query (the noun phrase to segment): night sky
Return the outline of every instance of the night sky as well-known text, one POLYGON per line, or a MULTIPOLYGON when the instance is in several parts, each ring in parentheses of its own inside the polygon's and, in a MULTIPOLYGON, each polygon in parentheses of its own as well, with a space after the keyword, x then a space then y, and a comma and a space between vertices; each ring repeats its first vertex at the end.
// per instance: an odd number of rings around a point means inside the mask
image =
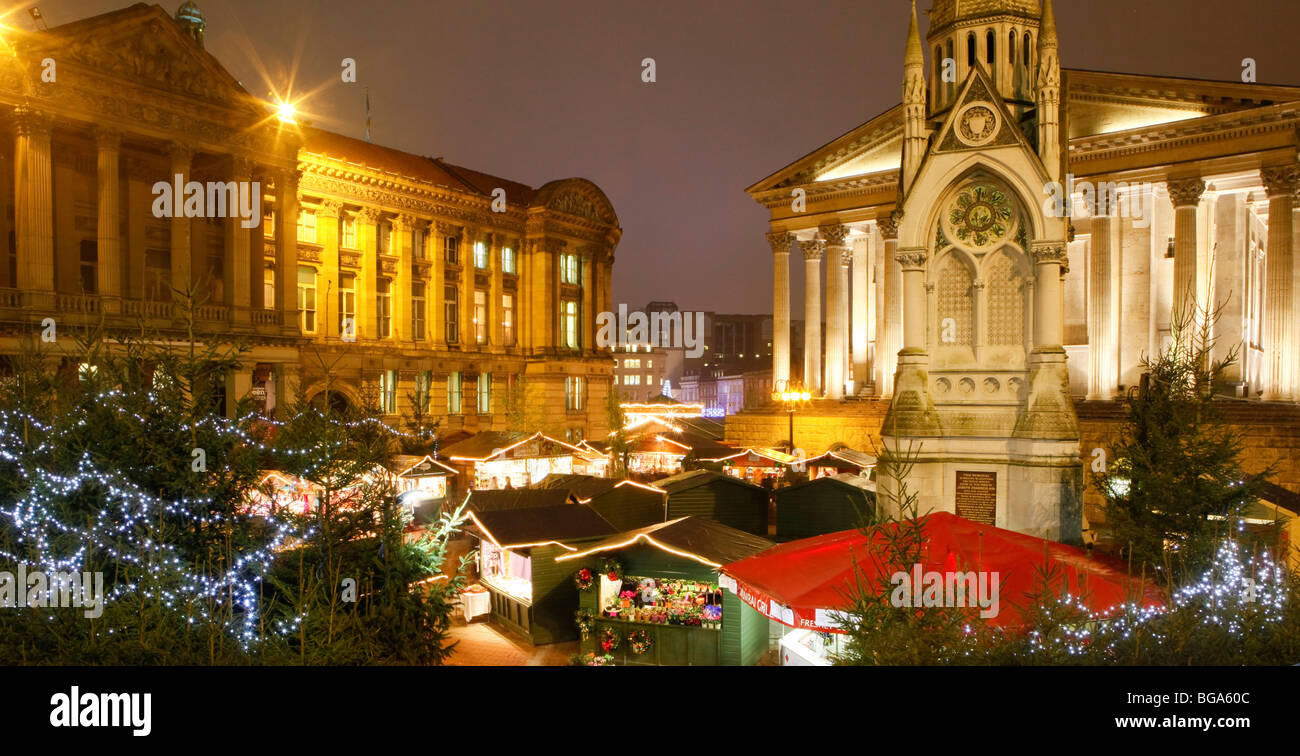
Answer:
MULTIPOLYGON (((374 141, 537 186, 552 179, 581 175, 599 184, 612 200, 624 230, 615 265, 615 301, 638 307, 651 300, 675 300, 683 309, 725 312, 771 312, 771 255, 765 239, 767 213, 744 193, 744 188, 898 103, 909 2, 900 0, 492 0, 385 2, 381 0, 201 0, 207 23, 206 47, 255 95, 312 93, 302 107, 317 126, 364 138, 364 86, 370 89, 374 141), (340 82, 340 61, 349 56, 358 62, 358 83, 340 82), (656 58, 657 83, 642 83, 640 61, 656 58)), ((1242 58, 1256 58, 1260 82, 1300 85, 1300 66, 1294 47, 1300 9, 1298 0, 1056 0, 1062 60, 1065 67, 1240 81, 1242 58)), ((39 3, 50 27, 126 6, 123 0, 49 0, 39 3)), ((795 265, 792 306, 801 312, 802 266, 795 265)), ((14 14, 7 23, 28 29, 26 14, 14 14)))

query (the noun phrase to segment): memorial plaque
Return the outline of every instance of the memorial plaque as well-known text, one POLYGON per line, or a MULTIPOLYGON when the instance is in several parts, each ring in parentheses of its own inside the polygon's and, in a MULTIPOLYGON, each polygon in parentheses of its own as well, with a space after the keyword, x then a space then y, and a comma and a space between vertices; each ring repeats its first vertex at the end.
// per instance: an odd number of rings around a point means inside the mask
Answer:
POLYGON ((996 526, 997 472, 956 471, 955 490, 955 513, 959 516, 973 521, 996 526))

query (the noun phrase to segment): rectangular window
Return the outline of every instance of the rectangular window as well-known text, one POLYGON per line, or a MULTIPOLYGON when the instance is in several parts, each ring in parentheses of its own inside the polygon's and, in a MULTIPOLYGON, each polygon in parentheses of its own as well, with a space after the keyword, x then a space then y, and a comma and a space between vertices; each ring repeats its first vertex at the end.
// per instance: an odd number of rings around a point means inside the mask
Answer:
POLYGON ((416 228, 411 230, 411 243, 412 257, 418 260, 422 260, 426 259, 424 244, 424 233, 422 229, 416 228))
POLYGON ((339 282, 339 301, 338 308, 340 315, 340 332, 343 337, 349 340, 355 340, 357 332, 356 315, 356 282, 355 275, 350 273, 340 273, 339 282))
POLYGON ((299 213, 297 235, 298 240, 309 243, 317 243, 317 217, 314 210, 301 209, 299 213))
POLYGON ((380 400, 380 408, 382 414, 395 414, 397 411, 397 392, 398 372, 394 370, 388 370, 381 373, 380 400))
POLYGON ((563 303, 563 330, 564 346, 573 349, 580 348, 579 335, 578 302, 566 299, 563 303))
POLYGON ((489 319, 487 309, 487 300, 488 292, 477 288, 474 293, 474 315, 475 337, 477 344, 488 344, 488 333, 489 319))
POLYGON ((303 333, 316 333, 316 273, 315 268, 308 266, 299 266, 297 271, 298 285, 298 308, 300 312, 300 323, 303 333))
MULTIPOLYGON (((95 293, 97 289, 97 240, 81 240, 80 247, 79 281, 82 293, 95 293)), ((212 303, 221 303, 219 300, 212 303)))
POLYGON ((422 342, 425 338, 425 323, 426 303, 425 299, 426 285, 423 281, 414 281, 412 285, 411 310, 412 315, 411 330, 411 338, 422 342))
POLYGON ((429 371, 424 371, 416 374, 414 378, 414 406, 421 413, 427 413, 429 409, 429 402, 431 390, 431 383, 432 373, 429 371))
POLYGON ((391 254, 391 226, 386 223, 379 223, 376 225, 377 245, 378 254, 383 255, 391 254))
POLYGON ((275 219, 276 215, 274 210, 268 207, 265 211, 263 217, 263 221, 264 237, 270 239, 275 238, 275 219))
POLYGON ((391 318, 392 310, 390 284, 389 279, 377 279, 377 295, 376 299, 377 309, 378 330, 379 338, 391 338, 391 318))
POLYGON ((514 295, 510 293, 503 293, 502 298, 502 322, 503 342, 505 346, 515 346, 514 318, 514 295))
POLYGON ((263 308, 269 310, 276 309, 275 288, 275 270, 272 268, 264 268, 263 281, 264 297, 263 308))
POLYGON ((444 292, 445 339, 448 344, 457 344, 459 339, 458 311, 459 307, 458 298, 458 289, 454 286, 446 286, 444 292))
POLYGON ((172 297, 170 275, 170 251, 163 249, 147 249, 146 253, 145 268, 145 298, 154 301, 171 301, 172 297))
POLYGON ((462 390, 461 377, 461 372, 455 372, 448 375, 447 382, 447 412, 450 414, 459 414, 461 411, 462 390))
POLYGON ((479 241, 474 243, 473 249, 474 255, 474 267, 480 269, 485 269, 489 267, 488 250, 485 242, 479 241))
POLYGON ((355 217, 350 216, 340 217, 340 236, 339 247, 347 249, 357 249, 357 226, 355 217))
POLYGON ((503 272, 509 274, 516 274, 516 257, 513 248, 509 247, 503 247, 501 252, 502 268, 503 272))
POLYGON ((579 257, 576 255, 567 254, 561 256, 562 272, 562 282, 566 284, 575 285, 581 285, 580 274, 579 257))
POLYGON ((584 397, 584 378, 579 376, 566 377, 566 410, 579 411, 583 409, 584 397))
POLYGON ((628 358, 623 361, 624 367, 626 368, 639 369, 641 366, 641 360, 628 358))
POLYGON ((478 375, 477 388, 477 409, 479 414, 491 414, 491 408, 492 375, 488 372, 482 372, 478 375))
POLYGON ((445 247, 445 260, 448 265, 459 266, 459 239, 456 237, 449 236, 444 239, 445 247))

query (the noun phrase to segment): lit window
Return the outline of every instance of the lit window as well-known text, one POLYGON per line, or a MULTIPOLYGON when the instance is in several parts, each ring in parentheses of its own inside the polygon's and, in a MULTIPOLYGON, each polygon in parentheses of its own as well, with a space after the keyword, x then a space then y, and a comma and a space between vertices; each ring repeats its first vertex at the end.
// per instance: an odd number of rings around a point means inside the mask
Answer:
POLYGON ((357 249, 357 227, 355 218, 351 216, 347 216, 340 219, 340 247, 347 249, 357 249))
POLYGON ((584 397, 584 378, 580 376, 571 376, 566 378, 566 410, 579 411, 583 409, 584 397))
POLYGON ((514 321, 514 295, 510 293, 503 293, 502 298, 502 330, 503 342, 505 346, 511 346, 515 345, 514 321))
POLYGON ((397 398, 397 391, 398 373, 394 370, 389 370, 381 373, 380 400, 380 409, 382 414, 395 414, 397 410, 396 404, 397 398))
POLYGON ((411 229, 411 243, 412 257, 418 260, 422 260, 426 259, 424 244, 424 230, 417 228, 411 229))
POLYGON ((639 369, 641 366, 641 359, 633 359, 629 358, 624 360, 624 368, 639 369))
POLYGON ((449 414, 459 414, 461 411, 462 390, 461 377, 461 372, 455 372, 448 375, 447 382, 447 410, 449 414))
POLYGON ((299 212, 298 219, 298 240, 309 243, 317 243, 317 217, 314 210, 303 209, 299 212))
POLYGON ((424 371, 416 374, 414 380, 414 404, 416 409, 422 413, 427 413, 429 408, 429 402, 431 390, 431 383, 432 373, 429 371, 424 371))
POLYGON ((377 297, 376 297, 379 338, 391 338, 391 320, 392 310, 390 284, 389 279, 378 279, 377 284, 377 297))
POLYGON ((575 285, 580 285, 579 262, 579 258, 577 255, 567 254, 561 256, 562 274, 562 282, 566 284, 575 285))
POLYGON ((301 328, 304 333, 314 333, 316 329, 316 283, 315 279, 316 273, 314 268, 310 266, 299 266, 297 274, 298 278, 298 308, 300 312, 300 320, 301 328))
POLYGON ((264 212, 263 219, 264 238, 275 238, 275 211, 269 208, 264 212))
POLYGON ((516 260, 515 251, 510 247, 503 247, 501 252, 502 264, 502 272, 509 274, 516 274, 516 260))
POLYGON ((491 373, 483 372, 478 375, 477 388, 477 408, 479 414, 491 414, 491 400, 492 378, 491 373))
POLYGON ((564 328, 564 345, 569 348, 575 349, 579 348, 579 333, 578 304, 576 301, 568 300, 564 302, 563 318, 564 328))
POLYGON ((426 284, 421 281, 414 281, 412 285, 412 296, 411 300, 412 312, 411 335, 414 340, 421 341, 425 340, 426 294, 426 284))
POLYGON ((444 290, 444 307, 445 339, 448 344, 456 344, 459 340, 458 301, 458 289, 454 286, 446 286, 444 290))
POLYGON ((378 254, 383 255, 391 254, 391 226, 386 223, 380 223, 376 225, 377 247, 378 254))
POLYGON ((486 269, 489 265, 487 245, 482 240, 474 243, 473 249, 474 253, 474 267, 480 269, 486 269))
POLYGON ((351 340, 355 340, 357 333, 357 325, 355 320, 356 310, 356 300, 355 275, 350 273, 341 273, 339 279, 339 297, 340 333, 351 340))
POLYGON ((486 344, 488 341, 488 330, 489 320, 487 310, 487 300, 488 292, 477 288, 474 293, 474 315, 475 339, 477 344, 486 344))

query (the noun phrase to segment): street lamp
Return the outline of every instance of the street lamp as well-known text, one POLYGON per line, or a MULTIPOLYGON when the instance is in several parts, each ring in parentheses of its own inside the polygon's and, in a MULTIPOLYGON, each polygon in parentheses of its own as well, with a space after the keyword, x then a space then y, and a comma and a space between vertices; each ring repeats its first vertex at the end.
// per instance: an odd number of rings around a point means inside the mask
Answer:
POLYGON ((772 394, 773 401, 784 405, 789 421, 789 435, 790 453, 793 454, 795 447, 793 434, 794 422, 794 415, 799 406, 808 403, 811 399, 811 393, 797 381, 788 381, 778 384, 772 394))

